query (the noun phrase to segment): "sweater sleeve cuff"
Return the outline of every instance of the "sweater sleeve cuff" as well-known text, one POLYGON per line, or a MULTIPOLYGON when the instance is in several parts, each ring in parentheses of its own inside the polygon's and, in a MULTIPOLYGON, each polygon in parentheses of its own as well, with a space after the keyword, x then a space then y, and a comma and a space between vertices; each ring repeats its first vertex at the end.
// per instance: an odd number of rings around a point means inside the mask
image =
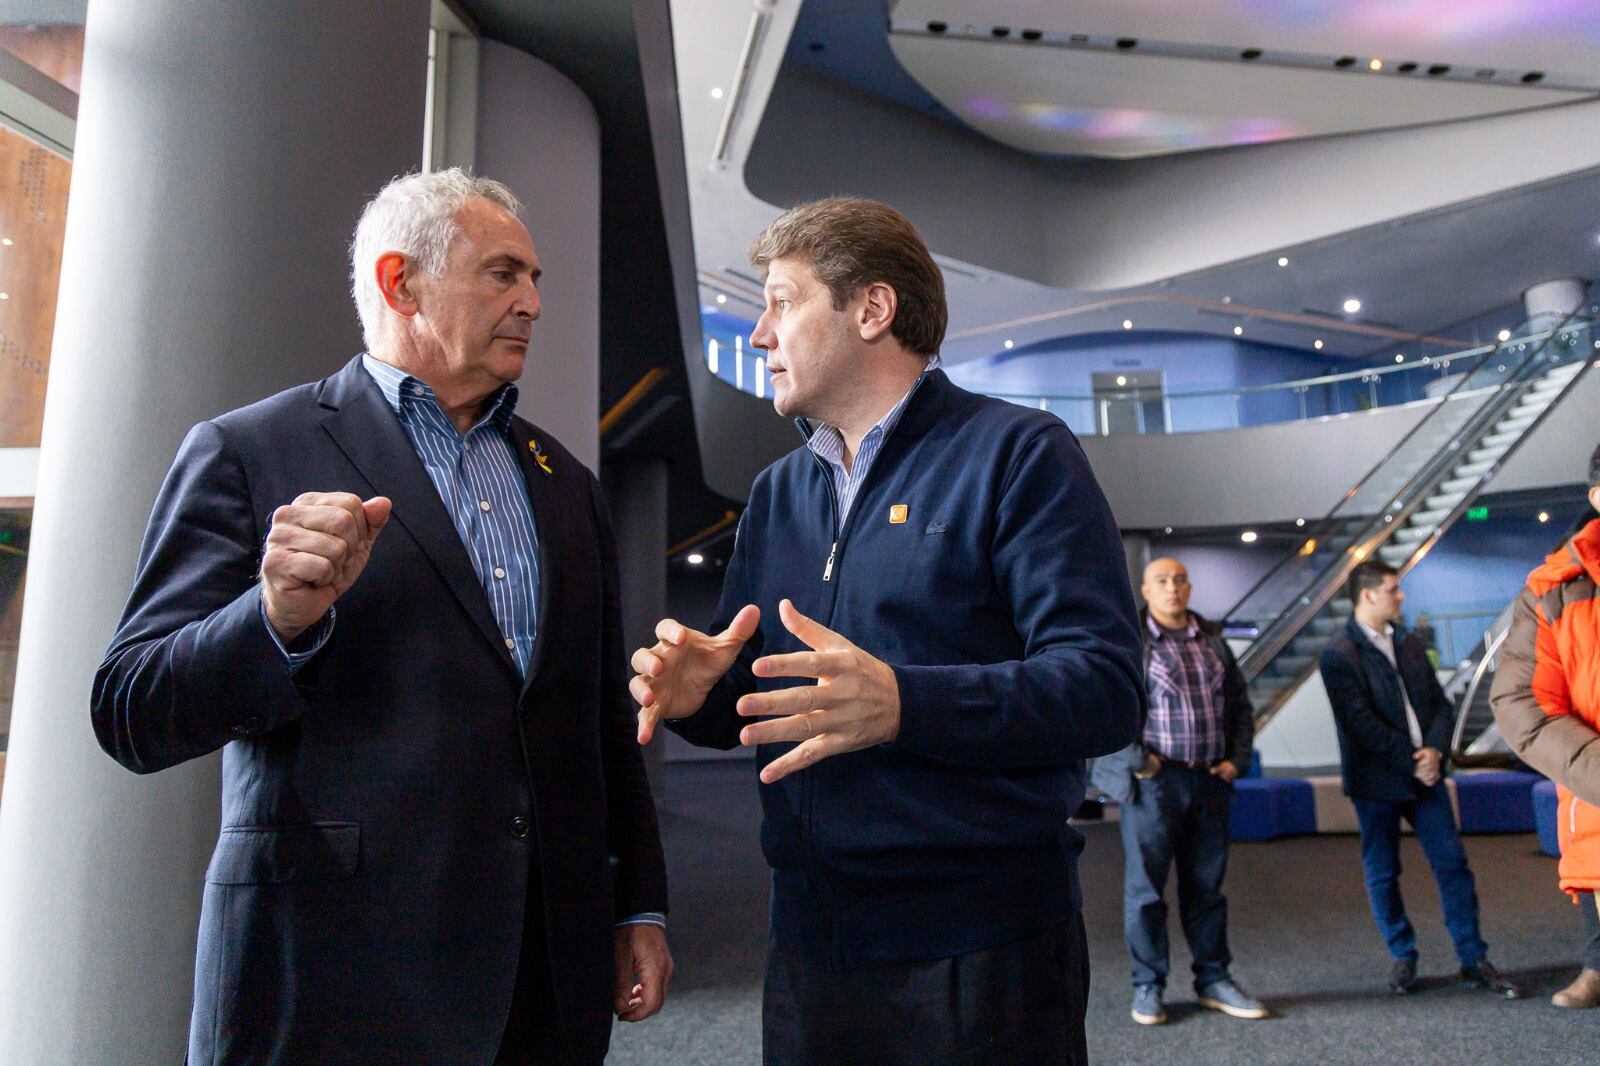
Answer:
POLYGON ((949 682, 951 671, 937 667, 915 666, 891 666, 899 688, 900 716, 898 733, 892 745, 907 752, 945 759, 959 754, 960 742, 944 710, 955 702, 956 694, 949 682))

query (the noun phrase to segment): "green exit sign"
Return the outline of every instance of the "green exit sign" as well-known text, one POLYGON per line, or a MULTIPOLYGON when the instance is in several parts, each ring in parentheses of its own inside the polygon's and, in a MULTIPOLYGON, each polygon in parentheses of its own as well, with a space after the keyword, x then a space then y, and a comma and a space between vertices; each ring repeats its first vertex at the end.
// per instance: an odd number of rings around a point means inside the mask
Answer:
POLYGON ((13 540, 13 533, 9 531, 0 531, 0 544, 10 544, 13 540))
POLYGON ((1466 520, 1472 522, 1486 521, 1489 516, 1489 508, 1486 506, 1475 506, 1468 509, 1465 515, 1466 520))

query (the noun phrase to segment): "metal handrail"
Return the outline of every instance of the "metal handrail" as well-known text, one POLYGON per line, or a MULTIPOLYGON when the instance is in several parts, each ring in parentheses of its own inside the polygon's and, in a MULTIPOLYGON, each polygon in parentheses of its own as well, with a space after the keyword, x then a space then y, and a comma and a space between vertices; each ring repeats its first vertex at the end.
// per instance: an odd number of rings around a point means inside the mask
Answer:
MULTIPOLYGON (((1365 382, 1372 378, 1395 374, 1447 368, 1453 361, 1469 358, 1480 358, 1512 343, 1525 343, 1541 339, 1539 333, 1514 338, 1505 342, 1468 349, 1437 357, 1425 356, 1418 362, 1369 368, 1263 385, 1188 391, 1159 391, 1160 397, 1167 400, 1262 394, 1272 392, 1293 391, 1348 381, 1365 382)), ((1011 400, 1090 402, 1104 397, 1101 395, 996 392, 985 390, 985 394, 995 398, 1011 400)), ((1155 391, 1145 387, 1130 385, 1125 390, 1135 396, 1144 391, 1155 391)))
POLYGON ((1466 725, 1476 694, 1499 649, 1510 632, 1508 628, 1487 641, 1485 653, 1475 668, 1472 678, 1458 706, 1455 724, 1452 733, 1450 758, 1459 765, 1465 766, 1498 764, 1507 761, 1498 756, 1470 756, 1463 750, 1462 743, 1466 725), (1490 762, 1478 762, 1487 758, 1490 762))
MULTIPOLYGON (((1447 401, 1471 394, 1474 390, 1465 388, 1475 371, 1493 354, 1512 342, 1525 344, 1542 339, 1544 343, 1538 345, 1524 360, 1525 365, 1537 358, 1551 339, 1561 333, 1578 314, 1575 310, 1555 328, 1547 331, 1514 338, 1483 351, 1473 365, 1440 401, 1447 401)), ((1389 455, 1401 452, 1414 436, 1424 431, 1429 419, 1425 417, 1410 429, 1382 460, 1373 466, 1334 506, 1308 534, 1320 540, 1335 525, 1337 513, 1346 501, 1356 497, 1383 468, 1389 455)), ((1276 577, 1281 569, 1291 564, 1299 557, 1297 552, 1283 557, 1240 597, 1223 617, 1229 619, 1262 588, 1276 577)), ((1396 496, 1400 497, 1410 487, 1414 477, 1396 496)))
MULTIPOLYGON (((1348 548, 1318 571, 1306 585, 1317 590, 1262 628, 1257 638, 1239 659, 1246 677, 1253 679, 1331 599, 1340 583, 1360 560, 1370 557, 1393 531, 1402 527, 1413 512, 1424 503, 1427 494, 1418 487, 1435 481, 1459 452, 1454 446, 1438 450, 1393 496, 1405 503, 1384 515, 1376 512, 1354 537, 1348 548)), ((1508 407, 1519 399, 1532 379, 1525 376, 1530 367, 1534 367, 1552 339, 1562 335, 1579 313, 1574 311, 1518 364, 1497 388, 1517 387, 1499 403, 1492 402, 1475 412, 1458 433, 1456 442, 1475 439, 1508 407)), ((1257 709, 1257 725, 1273 716, 1298 685, 1288 685, 1265 707, 1257 709)), ((1337 508, 1357 493, 1381 467, 1379 463, 1323 521, 1329 529, 1336 520, 1337 508)), ((1424 547, 1431 547, 1438 534, 1415 546, 1401 568, 1402 574, 1416 563, 1424 547)), ((1470 495, 1464 496, 1440 526, 1448 526, 1467 506, 1470 495)), ((1261 586, 1260 582, 1232 609, 1229 617, 1261 586)), ((1273 573, 1298 556, 1288 556, 1273 568, 1273 573)))

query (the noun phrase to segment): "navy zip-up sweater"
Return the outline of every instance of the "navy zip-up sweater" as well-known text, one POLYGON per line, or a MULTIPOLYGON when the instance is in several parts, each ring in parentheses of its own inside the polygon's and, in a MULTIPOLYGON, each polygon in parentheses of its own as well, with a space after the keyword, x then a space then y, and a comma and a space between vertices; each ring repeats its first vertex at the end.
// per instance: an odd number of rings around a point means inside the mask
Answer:
MULTIPOLYGON (((778 619, 781 598, 893 667, 899 684, 902 720, 896 741, 828 759, 762 789, 764 853, 773 870, 773 937, 829 967, 951 956, 1043 932, 1080 908, 1075 861, 1083 840, 1066 822, 1084 795, 1084 759, 1119 750, 1140 734, 1144 703, 1140 636, 1118 531, 1075 437, 1055 416, 965 392, 936 369, 923 380, 869 471, 842 529, 837 529, 832 473, 809 449, 799 448, 764 471, 754 483, 711 630, 720 631, 747 602, 762 608, 761 626, 699 713, 670 726, 697 745, 734 748, 745 720, 733 710, 739 695, 807 681, 755 678, 749 666, 760 655, 805 650, 778 619), (890 521, 894 506, 905 505, 904 521, 890 521)), ((774 743, 757 751, 762 766, 793 746, 774 743)))

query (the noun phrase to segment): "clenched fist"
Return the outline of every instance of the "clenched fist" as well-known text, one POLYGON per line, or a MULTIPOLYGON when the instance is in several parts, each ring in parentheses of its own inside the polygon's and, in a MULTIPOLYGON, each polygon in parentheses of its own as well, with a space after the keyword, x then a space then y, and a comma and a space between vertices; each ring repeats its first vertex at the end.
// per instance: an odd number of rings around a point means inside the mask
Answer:
POLYGON ((263 605, 268 622, 286 645, 315 623, 357 580, 367 564, 373 543, 390 517, 392 502, 384 496, 364 501, 352 493, 306 493, 274 511, 262 561, 260 580, 263 605))

